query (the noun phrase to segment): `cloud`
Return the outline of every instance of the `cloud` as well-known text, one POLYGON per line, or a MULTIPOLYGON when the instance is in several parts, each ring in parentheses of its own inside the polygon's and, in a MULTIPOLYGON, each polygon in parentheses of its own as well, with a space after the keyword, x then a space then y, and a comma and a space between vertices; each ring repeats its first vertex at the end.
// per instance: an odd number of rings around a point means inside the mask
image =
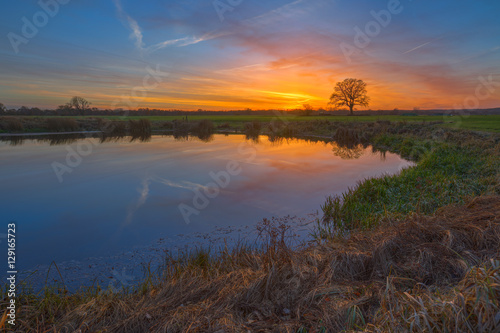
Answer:
POLYGON ((143 38, 143 32, 137 21, 127 14, 124 10, 120 0, 113 0, 117 9, 120 19, 125 21, 132 32, 131 35, 135 41, 136 48, 142 52, 145 52, 149 54, 164 48, 171 46, 183 47, 195 44, 229 34, 228 32, 218 33, 214 33, 212 32, 204 34, 200 37, 194 36, 188 36, 175 39, 171 39, 160 42, 147 47, 145 45, 143 38))
POLYGON ((117 9, 119 17, 127 22, 128 26, 132 31, 131 37, 132 36, 135 40, 135 45, 139 50, 143 50, 144 48, 143 37, 142 31, 138 24, 136 20, 135 20, 126 13, 123 8, 121 2, 121 0, 114 0, 115 5, 117 9))
POLYGON ((217 38, 223 36, 230 34, 225 32, 223 33, 208 33, 200 37, 196 37, 192 36, 169 40, 164 41, 151 46, 146 49, 148 53, 152 53, 166 47, 173 46, 182 47, 199 43, 205 41, 217 38))

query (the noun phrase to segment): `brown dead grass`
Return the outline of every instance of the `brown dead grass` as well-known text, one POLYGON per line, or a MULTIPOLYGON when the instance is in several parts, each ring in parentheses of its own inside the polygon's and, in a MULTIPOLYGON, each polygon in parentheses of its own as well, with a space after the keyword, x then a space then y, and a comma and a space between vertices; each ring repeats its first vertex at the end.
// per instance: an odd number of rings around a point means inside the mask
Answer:
POLYGON ((5 130, 8 132, 22 132, 24 129, 23 123, 22 123, 21 119, 17 117, 8 116, 6 117, 0 117, 0 129, 5 130))
POLYGON ((500 258, 500 196, 476 197, 466 205, 445 207, 432 216, 415 215, 403 222, 386 221, 373 231, 355 232, 349 236, 295 250, 290 249, 284 241, 286 230, 269 222, 261 226, 266 242, 260 251, 243 248, 222 251, 218 259, 200 256, 190 261, 179 261, 170 265, 163 276, 140 291, 127 295, 107 293, 89 298, 74 295, 62 296, 63 301, 49 307, 38 302, 21 307, 19 314, 19 331, 96 332, 335 332, 343 330, 390 331, 442 331, 447 327, 451 333, 465 330, 491 332, 498 330, 498 297, 500 290, 497 263, 488 264, 491 259, 500 258), (46 314, 50 308, 52 316, 46 314))
POLYGON ((47 118, 46 123, 46 127, 48 131, 53 132, 68 132, 75 131, 79 130, 79 126, 76 120, 68 118, 47 118))

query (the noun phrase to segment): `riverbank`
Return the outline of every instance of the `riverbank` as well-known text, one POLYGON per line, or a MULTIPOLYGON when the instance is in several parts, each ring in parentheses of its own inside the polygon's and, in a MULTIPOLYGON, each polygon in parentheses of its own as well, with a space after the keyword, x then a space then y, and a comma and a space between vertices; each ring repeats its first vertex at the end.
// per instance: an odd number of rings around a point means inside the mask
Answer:
POLYGON ((261 225, 260 233, 266 237, 262 247, 258 249, 241 246, 211 254, 203 250, 184 256, 169 258, 169 265, 128 293, 103 292, 98 287, 71 294, 55 289, 48 289, 38 295, 26 295, 18 298, 20 331, 67 330, 125 332, 145 331, 212 332, 281 331, 285 332, 374 331, 492 331, 498 327, 500 256, 500 188, 500 137, 495 134, 442 129, 439 124, 392 124, 388 122, 339 124, 326 121, 286 123, 269 128, 272 141, 288 137, 314 135, 332 137, 342 146, 351 149, 371 143, 378 149, 396 152, 417 162, 417 166, 397 176, 365 181, 339 199, 332 198, 323 205, 323 218, 319 219, 315 242, 298 249, 290 248, 280 223, 261 225))

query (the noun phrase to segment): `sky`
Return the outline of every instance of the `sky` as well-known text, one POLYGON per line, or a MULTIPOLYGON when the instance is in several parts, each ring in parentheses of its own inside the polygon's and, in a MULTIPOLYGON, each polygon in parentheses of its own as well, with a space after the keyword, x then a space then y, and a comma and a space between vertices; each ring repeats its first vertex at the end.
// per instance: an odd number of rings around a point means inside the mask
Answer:
POLYGON ((308 104, 316 108, 326 108, 335 83, 347 78, 363 79, 368 85, 369 106, 357 109, 456 109, 500 107, 500 3, 496 0, 349 0, 156 0, 144 1, 122 0, 26 0, 3 2, 0 17, 0 102, 11 108, 20 106, 54 108, 69 101, 72 96, 81 96, 90 101, 93 107, 135 109, 143 107, 184 110, 293 109, 308 104))

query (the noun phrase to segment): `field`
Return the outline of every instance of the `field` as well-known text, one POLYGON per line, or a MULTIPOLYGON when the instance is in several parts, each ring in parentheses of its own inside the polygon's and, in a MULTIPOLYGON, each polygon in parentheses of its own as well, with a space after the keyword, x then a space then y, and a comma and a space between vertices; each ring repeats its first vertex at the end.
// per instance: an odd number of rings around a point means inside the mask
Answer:
MULTIPOLYGON (((197 121, 207 119, 212 121, 217 124, 228 123, 242 123, 257 120, 263 122, 270 122, 274 120, 289 121, 302 121, 323 120, 349 122, 371 122, 381 120, 387 120, 393 122, 405 121, 408 122, 444 122, 443 126, 448 128, 459 127, 466 129, 491 131, 500 132, 500 115, 474 116, 467 117, 431 116, 280 116, 262 116, 240 115, 224 115, 204 116, 195 115, 187 117, 189 121, 197 121)), ((152 121, 168 121, 179 120, 183 118, 182 116, 151 116, 146 118, 152 121)), ((122 119, 126 120, 131 119, 145 118, 146 117, 130 116, 122 119)), ((103 118, 116 119, 120 117, 107 117, 103 118)), ((76 117, 79 118, 89 118, 87 117, 76 117)))
MULTIPOLYGON (((363 123, 381 121, 412 123, 416 124, 437 123, 442 128, 492 132, 500 132, 500 115, 476 115, 467 117, 453 116, 340 116, 300 116, 286 115, 268 116, 236 115, 187 115, 187 122, 193 124, 205 120, 210 120, 216 127, 228 130, 241 131, 249 122, 257 121, 263 124, 278 123, 302 123, 314 121, 323 121, 349 123, 363 123)), ((28 116, 20 117, 6 116, 0 118, 0 133, 21 133, 52 132, 53 125, 57 125, 57 121, 52 124, 48 123, 55 119, 71 119, 79 122, 76 124, 59 124, 62 129, 84 131, 101 129, 100 122, 107 120, 117 122, 123 122, 131 120, 146 119, 152 122, 152 130, 158 130, 172 128, 172 122, 186 122, 186 116, 130 116, 126 117, 112 116, 69 116, 65 117, 47 116, 28 116)))

